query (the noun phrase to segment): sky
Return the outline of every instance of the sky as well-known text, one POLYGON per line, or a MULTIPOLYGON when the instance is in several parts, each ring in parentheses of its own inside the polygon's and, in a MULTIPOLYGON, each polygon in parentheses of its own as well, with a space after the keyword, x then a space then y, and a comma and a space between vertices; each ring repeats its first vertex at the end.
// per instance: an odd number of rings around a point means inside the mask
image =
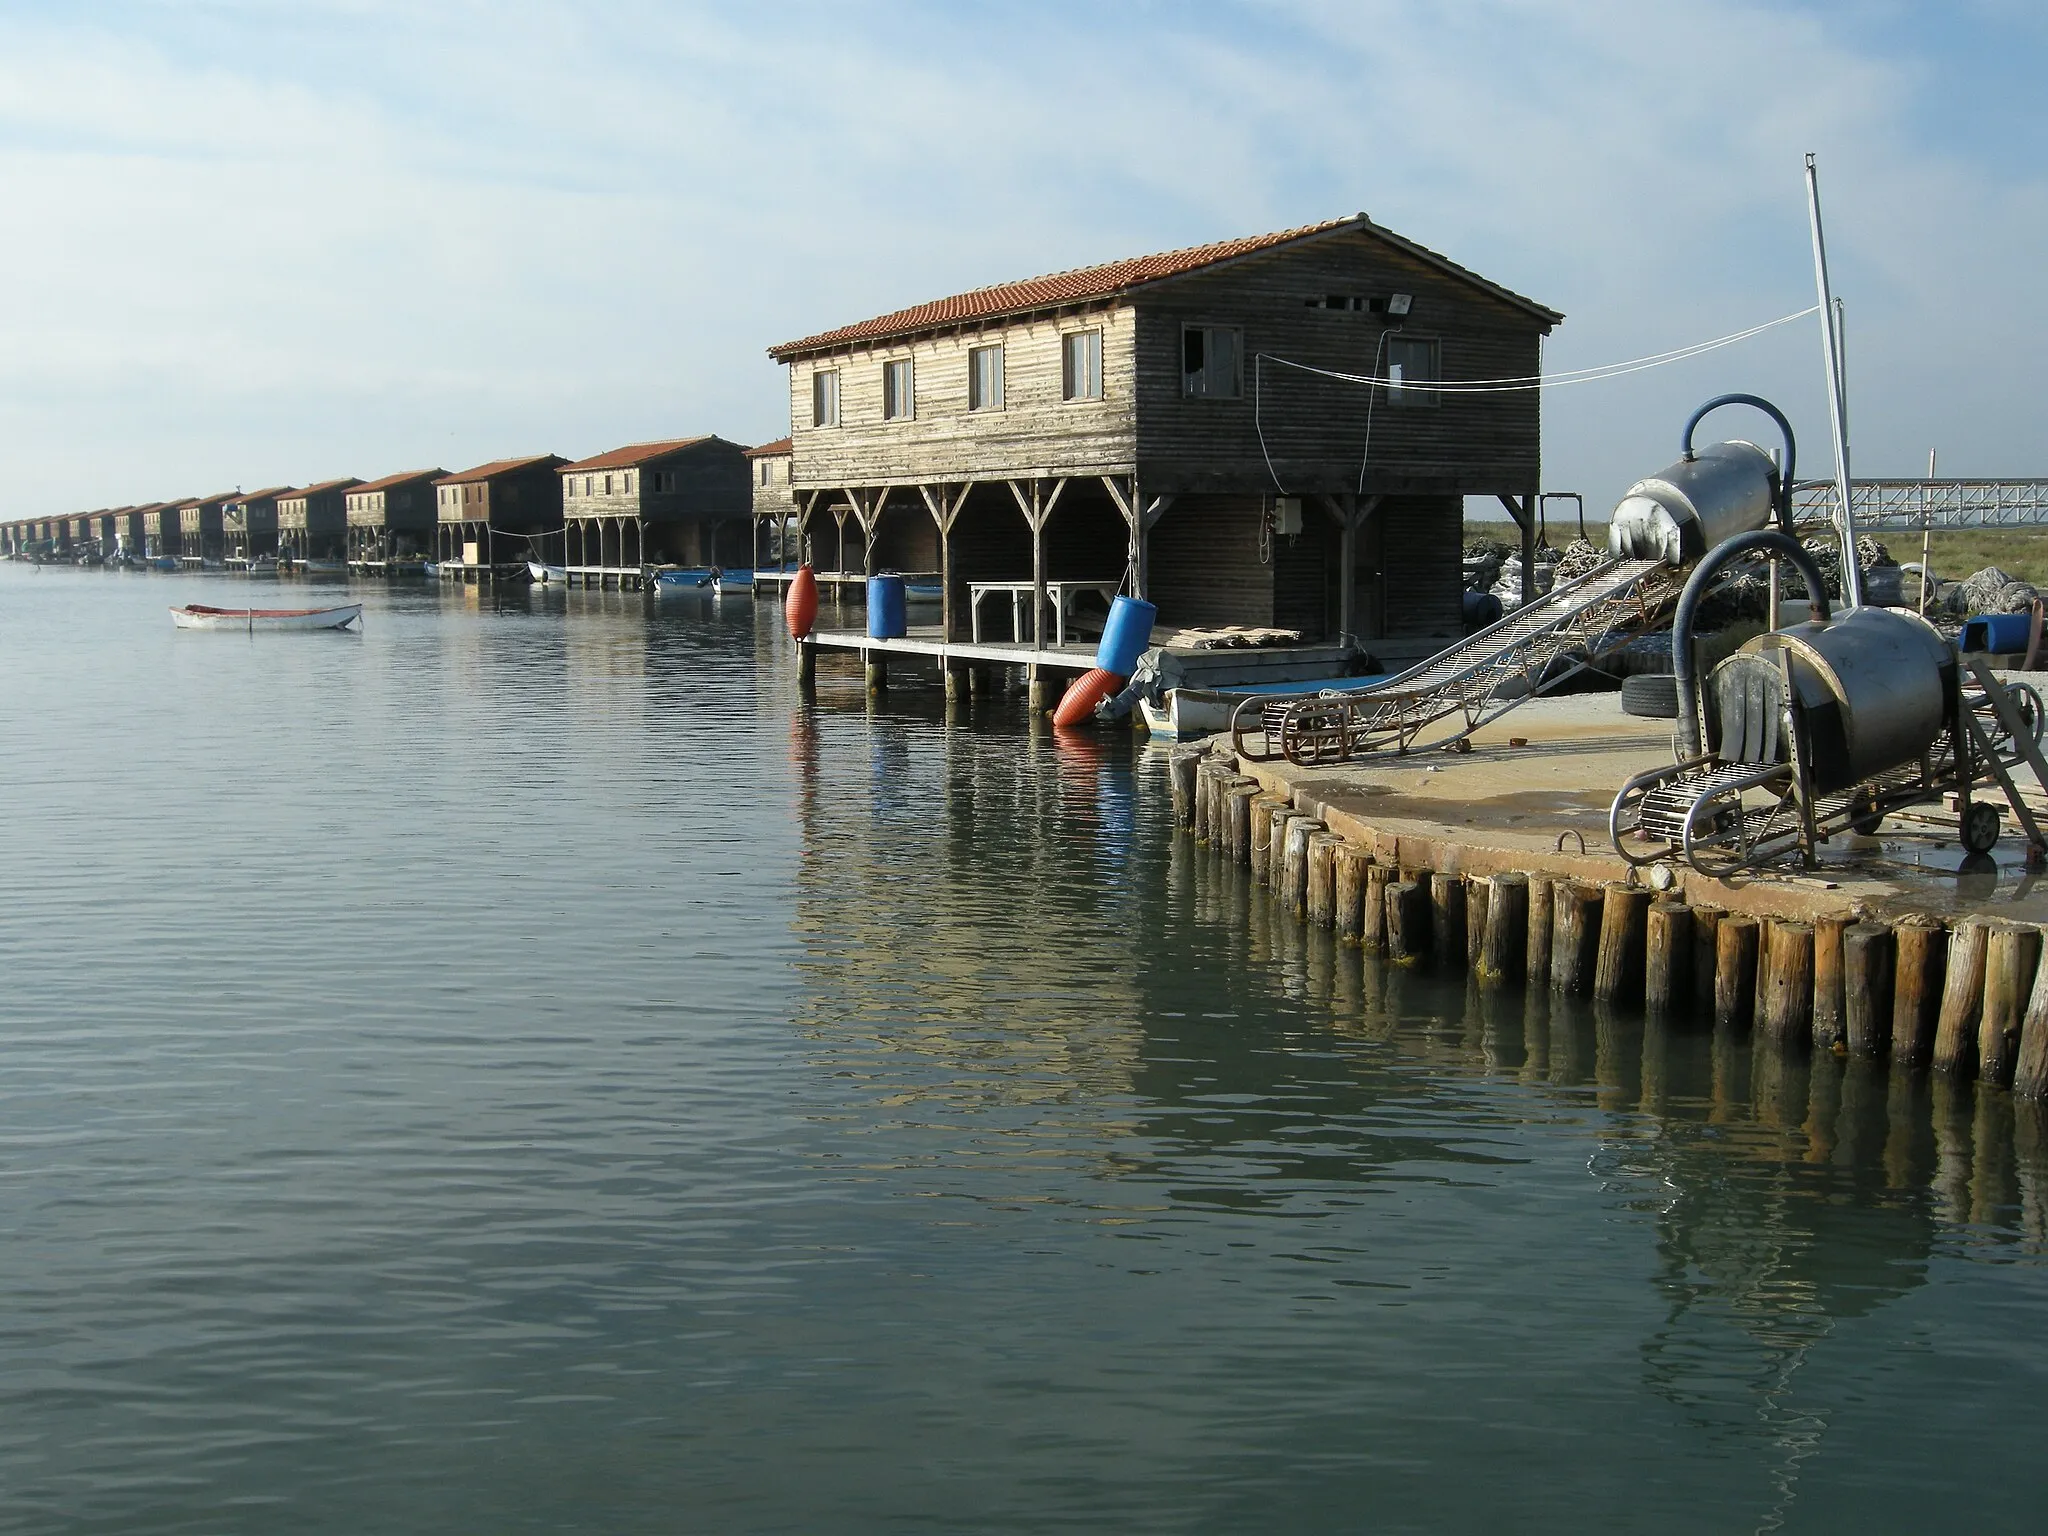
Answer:
MULTIPOLYGON (((1834 286, 1845 302, 1852 446, 1858 475, 1958 474, 2046 475, 2048 122, 2035 100, 2048 45, 2048 8, 2010 0, 1760 5, 1721 0, 1037 0, 1032 4, 637 3, 633 0, 0 0, 0 518, 547 452, 581 456, 633 441, 710 432, 753 444, 787 432, 787 387, 767 345, 987 283, 1363 212, 1566 315, 1544 357, 1558 371, 1658 353, 1798 311, 1814 302, 1802 160, 1819 154, 1834 286)), ((1763 393, 1787 408, 1815 475, 1829 457, 1817 320, 1677 366, 1544 393, 1544 488, 1582 492, 1596 513, 1670 459, 1690 408, 1727 389, 1763 393)), ((1768 431, 1729 412, 1728 436, 1768 431)))

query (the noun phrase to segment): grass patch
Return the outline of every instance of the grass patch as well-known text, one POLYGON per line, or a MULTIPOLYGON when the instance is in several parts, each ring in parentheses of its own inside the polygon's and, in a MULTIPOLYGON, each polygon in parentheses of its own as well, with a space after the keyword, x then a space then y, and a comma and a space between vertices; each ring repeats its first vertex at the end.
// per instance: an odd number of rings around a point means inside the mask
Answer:
MULTIPOLYGON (((1932 532, 1931 561, 1936 575, 1943 580, 1960 580, 1994 564, 2014 578, 2048 589, 2048 528, 1983 528, 1932 532)), ((1874 534, 1898 563, 1915 562, 1921 559, 1922 540, 1918 530, 1887 530, 1874 534)), ((1465 542, 1492 541, 1519 547, 1519 531, 1511 522, 1464 522, 1465 542)), ((1563 517, 1550 522, 1548 532, 1550 545, 1560 548, 1579 535, 1576 517, 1563 517)), ((1587 535, 1598 548, 1606 548, 1607 524, 1588 518, 1586 525, 1587 535)))

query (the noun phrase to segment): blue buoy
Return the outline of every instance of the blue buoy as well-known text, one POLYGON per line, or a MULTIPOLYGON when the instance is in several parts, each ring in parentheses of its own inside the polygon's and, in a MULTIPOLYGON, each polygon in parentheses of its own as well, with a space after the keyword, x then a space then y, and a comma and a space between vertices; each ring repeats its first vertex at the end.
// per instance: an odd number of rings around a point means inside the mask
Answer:
POLYGON ((2014 614, 1980 615, 1967 619, 1960 638, 1959 649, 1966 653, 2014 653, 2024 651, 2028 643, 2031 621, 2029 613, 2014 614))
POLYGON ((904 580, 899 574, 885 573, 869 577, 867 585, 867 635, 874 639, 903 638, 907 632, 907 604, 904 580))
POLYGON ((1098 648, 1095 667, 1121 678, 1130 678, 1139 658, 1147 648, 1157 612, 1156 606, 1144 600, 1119 594, 1113 601, 1098 648))

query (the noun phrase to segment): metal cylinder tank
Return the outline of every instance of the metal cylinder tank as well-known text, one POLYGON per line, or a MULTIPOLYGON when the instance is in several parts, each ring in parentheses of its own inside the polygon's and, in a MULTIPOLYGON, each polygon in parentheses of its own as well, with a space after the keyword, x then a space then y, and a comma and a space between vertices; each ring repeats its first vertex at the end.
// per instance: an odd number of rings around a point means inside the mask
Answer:
POLYGON ((1814 789, 1832 793, 1922 756, 1947 727, 1949 702, 1955 695, 1957 659, 1952 647, 1933 626, 1911 613, 1861 607, 1821 621, 1760 635, 1716 668, 1709 693, 1723 759, 1748 760, 1759 756, 1753 744, 1767 740, 1778 757, 1775 725, 1783 706, 1784 656, 1803 723, 1814 789))
POLYGON ((1755 444, 1739 440, 1713 444, 1632 485, 1617 506, 1610 520, 1610 552, 1618 558, 1661 559, 1674 566, 1689 563, 1732 536, 1766 526, 1772 515, 1778 474, 1769 454, 1755 444))

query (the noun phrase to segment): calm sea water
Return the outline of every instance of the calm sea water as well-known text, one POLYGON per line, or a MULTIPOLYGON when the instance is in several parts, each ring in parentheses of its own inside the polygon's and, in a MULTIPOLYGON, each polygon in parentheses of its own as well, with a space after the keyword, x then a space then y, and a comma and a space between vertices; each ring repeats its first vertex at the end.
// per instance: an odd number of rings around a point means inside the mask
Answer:
POLYGON ((1380 968, 1272 919, 1258 893, 1169 834, 1160 755, 1125 737, 1057 743, 1001 701, 953 722, 928 690, 870 712, 849 672, 800 703, 766 602, 371 588, 362 636, 174 633, 168 602, 241 600, 246 583, 0 567, 0 787, 8 812, 0 972, 0 1530, 27 1531, 1665 1530, 2040 1529, 2033 1465, 2048 1412, 2048 1135, 2003 1097, 1753 1058, 1745 1044, 1380 968))

